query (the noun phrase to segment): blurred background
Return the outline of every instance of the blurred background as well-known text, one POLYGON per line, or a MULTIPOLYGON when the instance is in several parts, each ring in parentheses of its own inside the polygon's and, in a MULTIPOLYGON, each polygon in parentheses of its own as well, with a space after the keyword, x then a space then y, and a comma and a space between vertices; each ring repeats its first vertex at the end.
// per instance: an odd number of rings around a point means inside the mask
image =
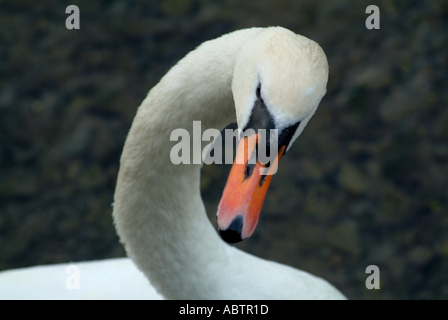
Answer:
MULTIPOLYGON (((330 68, 328 91, 312 120, 288 154, 282 159, 278 173, 274 176, 255 235, 237 246, 258 256, 293 266, 324 278, 335 285, 350 299, 448 299, 448 98, 447 81, 448 2, 391 0, 378 1, 316 0, 290 1, 184 0, 74 1, 44 0, 34 1, 0 1, 0 270, 37 265, 121 257, 126 255, 116 235, 111 216, 111 206, 122 147, 136 110, 147 93, 176 62, 202 42, 241 28, 279 25, 317 41, 327 54, 330 68), (380 267, 381 285, 380 290, 366 290, 366 270, 370 264, 380 267), (66 30, 66 6, 76 4, 80 10, 80 30, 66 30), (376 4, 380 10, 380 30, 366 30, 366 6, 376 4)), ((212 223, 230 166, 204 166, 201 187, 204 201, 212 223)))

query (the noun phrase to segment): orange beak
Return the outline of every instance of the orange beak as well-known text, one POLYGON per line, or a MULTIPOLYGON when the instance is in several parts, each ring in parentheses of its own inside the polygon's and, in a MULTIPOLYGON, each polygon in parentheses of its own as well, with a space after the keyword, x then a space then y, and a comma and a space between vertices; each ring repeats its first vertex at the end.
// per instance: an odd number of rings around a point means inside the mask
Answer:
POLYGON ((272 173, 276 170, 279 160, 284 153, 285 146, 281 147, 273 163, 269 166, 259 162, 258 157, 254 158, 253 154, 258 142, 259 134, 254 134, 240 140, 237 151, 236 157, 228 178, 217 212, 217 220, 218 228, 222 238, 227 242, 232 243, 239 242, 251 236, 256 227, 266 194, 272 177, 272 173))

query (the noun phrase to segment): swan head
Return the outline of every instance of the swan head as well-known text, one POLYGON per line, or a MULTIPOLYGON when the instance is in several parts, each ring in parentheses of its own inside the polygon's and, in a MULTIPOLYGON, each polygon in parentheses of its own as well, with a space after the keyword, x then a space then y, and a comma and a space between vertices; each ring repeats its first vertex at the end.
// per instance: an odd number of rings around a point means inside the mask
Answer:
POLYGON ((217 220, 219 232, 225 241, 233 243, 246 239, 254 232, 272 175, 276 170, 278 161, 301 133, 312 116, 325 93, 328 76, 328 64, 325 54, 317 43, 283 28, 278 27, 265 29, 244 45, 237 58, 232 81, 232 90, 235 106, 238 127, 243 133, 239 143, 236 158, 228 179, 217 213, 217 220), (257 151, 263 138, 267 154, 274 152, 270 156, 271 162, 262 164, 257 151), (262 137, 260 129, 264 129, 266 134, 262 137), (250 162, 251 156, 255 161, 250 162))

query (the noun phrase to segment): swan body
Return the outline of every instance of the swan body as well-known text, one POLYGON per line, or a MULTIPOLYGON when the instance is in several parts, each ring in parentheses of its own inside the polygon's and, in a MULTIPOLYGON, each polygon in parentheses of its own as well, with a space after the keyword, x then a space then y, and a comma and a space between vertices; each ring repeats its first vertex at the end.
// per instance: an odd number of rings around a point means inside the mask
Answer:
POLYGON ((142 299, 164 299, 148 283, 143 273, 137 270, 131 260, 127 258, 114 259, 68 264, 59 264, 48 266, 41 266, 5 271, 0 274, 0 299, 42 299, 49 300, 62 299, 66 300, 109 299, 129 299, 133 300, 142 299), (71 264, 79 268, 79 288, 74 287, 74 281, 69 277, 74 274, 70 269, 71 264))
MULTIPOLYGON (((208 220, 200 194, 200 164, 173 164, 170 159, 170 151, 177 142, 169 140, 173 129, 182 128, 192 133, 193 120, 201 120, 202 132, 208 128, 224 128, 227 124, 236 120, 240 129, 254 124, 254 102, 264 106, 267 116, 259 123, 269 123, 279 130, 279 140, 288 150, 314 113, 326 90, 328 67, 325 54, 315 42, 279 27, 240 30, 202 44, 176 64, 149 93, 138 110, 125 144, 121 159, 114 200, 113 216, 117 231, 130 259, 120 259, 78 264, 83 270, 79 290, 65 289, 65 265, 31 268, 0 273, 0 298, 94 298, 83 290, 90 290, 100 298, 137 298, 196 299, 346 299, 341 293, 326 281, 302 271, 248 254, 229 245, 221 239, 208 220), (29 284, 35 291, 22 292, 29 284), (49 288, 62 281, 62 288, 49 288), (286 141, 281 133, 291 131, 286 141), (86 280, 92 281, 92 286, 82 286, 86 280), (44 279, 51 284, 39 287, 44 279)), ((218 227, 223 230, 232 227, 226 224, 227 206, 219 204, 218 227)), ((239 235, 243 238, 247 218, 244 216, 244 227, 239 235)))

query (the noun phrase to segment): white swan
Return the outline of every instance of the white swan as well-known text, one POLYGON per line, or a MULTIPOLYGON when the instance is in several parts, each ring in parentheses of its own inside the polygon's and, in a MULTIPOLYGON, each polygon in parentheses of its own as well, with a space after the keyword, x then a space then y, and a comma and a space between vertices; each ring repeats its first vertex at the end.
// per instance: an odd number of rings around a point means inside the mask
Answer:
MULTIPOLYGON (((343 295, 324 280, 297 269, 255 257, 226 244, 208 221, 199 191, 200 165, 188 164, 174 165, 170 160, 170 150, 177 142, 170 141, 170 133, 177 128, 186 128, 191 134, 193 120, 201 120, 202 129, 223 127, 236 119, 239 128, 275 128, 279 130, 279 157, 300 134, 315 111, 326 90, 328 67, 324 52, 315 42, 279 27, 240 30, 202 44, 175 65, 150 92, 139 108, 124 146, 117 183, 113 214, 116 228, 129 256, 138 268, 127 258, 75 264, 80 268, 80 289, 67 290, 66 285, 66 265, 28 268, 0 273, 0 298, 155 298, 180 299, 345 299, 343 295), (151 288, 143 274, 150 280, 151 288)), ((246 177, 241 177, 242 171, 233 169, 219 208, 218 224, 221 234, 230 241, 236 241, 249 236, 255 227, 269 181, 260 182, 261 178, 254 168, 243 165, 246 177), (244 194, 235 204, 236 189, 243 179, 250 181, 257 179, 254 186, 242 187, 244 194)))

